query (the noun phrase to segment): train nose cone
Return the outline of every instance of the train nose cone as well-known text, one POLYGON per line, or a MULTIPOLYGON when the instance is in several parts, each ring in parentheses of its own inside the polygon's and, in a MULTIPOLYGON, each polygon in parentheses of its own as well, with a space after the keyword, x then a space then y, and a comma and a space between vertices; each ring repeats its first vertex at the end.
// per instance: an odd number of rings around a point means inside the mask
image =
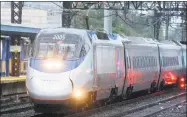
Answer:
POLYGON ((53 79, 53 77, 49 78, 50 77, 33 77, 27 85, 28 85, 28 90, 30 97, 34 99, 49 100, 62 100, 70 98, 72 93, 72 85, 70 79, 66 77, 62 78, 64 77, 58 79, 56 78, 53 79))

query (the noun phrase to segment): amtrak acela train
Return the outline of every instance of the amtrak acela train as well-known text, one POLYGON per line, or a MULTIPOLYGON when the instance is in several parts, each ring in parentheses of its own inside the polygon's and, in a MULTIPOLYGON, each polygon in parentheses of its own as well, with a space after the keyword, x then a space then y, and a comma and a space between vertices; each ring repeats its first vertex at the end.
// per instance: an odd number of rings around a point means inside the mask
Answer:
POLYGON ((151 93, 162 90, 165 85, 170 85, 177 84, 179 77, 186 77, 186 46, 174 41, 161 41, 159 42, 150 38, 136 37, 124 36, 117 34, 108 34, 103 32, 70 28, 56 28, 52 29, 43 29, 39 32, 34 41, 30 52, 30 56, 28 61, 28 65, 26 83, 27 92, 34 106, 35 112, 51 113, 64 111, 68 108, 79 107, 79 105, 90 104, 103 100, 108 101, 118 98, 123 99, 129 98, 132 93, 143 90, 147 90, 151 93))

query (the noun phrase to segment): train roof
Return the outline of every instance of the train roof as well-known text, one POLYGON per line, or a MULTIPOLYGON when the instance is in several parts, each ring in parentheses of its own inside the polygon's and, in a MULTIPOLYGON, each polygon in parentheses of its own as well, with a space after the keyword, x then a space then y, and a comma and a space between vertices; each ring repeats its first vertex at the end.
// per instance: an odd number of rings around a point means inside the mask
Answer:
POLYGON ((140 37, 130 36, 123 36, 124 39, 125 37, 125 41, 131 42, 133 44, 141 44, 152 45, 156 45, 158 42, 155 40, 151 38, 140 37))
POLYGON ((84 29, 70 28, 43 28, 45 29, 41 29, 40 33, 52 33, 65 32, 70 33, 71 31, 72 34, 76 34, 81 35, 82 33, 86 33, 86 30, 84 29))
POLYGON ((171 40, 162 40, 158 42, 169 45, 173 45, 177 46, 177 44, 171 40))
MULTIPOLYGON (((166 40, 159 41, 155 39, 151 38, 140 37, 130 36, 126 36, 114 33, 110 34, 107 34, 108 38, 112 41, 113 39, 113 44, 116 40, 116 44, 119 40, 120 42, 122 41, 128 43, 144 45, 158 45, 156 44, 161 45, 166 47, 170 47, 183 46, 181 47, 186 48, 186 45, 182 44, 181 43, 176 41, 166 40)), ((42 30, 38 33, 50 33, 67 32, 71 32, 72 34, 83 35, 88 32, 93 33, 95 33, 97 35, 95 30, 90 30, 74 28, 64 28, 61 27, 57 28, 46 28, 40 29, 42 30)), ((101 31, 96 31, 99 32, 103 32, 101 31)))
POLYGON ((173 42, 180 46, 184 49, 186 50, 186 45, 178 41, 174 40, 172 40, 173 42))

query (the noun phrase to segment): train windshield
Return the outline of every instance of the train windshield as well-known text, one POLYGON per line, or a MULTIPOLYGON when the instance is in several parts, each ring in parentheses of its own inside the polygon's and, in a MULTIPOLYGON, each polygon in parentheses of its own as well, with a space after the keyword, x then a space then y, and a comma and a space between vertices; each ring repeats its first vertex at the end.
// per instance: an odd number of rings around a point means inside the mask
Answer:
POLYGON ((39 36, 36 42, 35 49, 34 47, 35 52, 34 53, 34 57, 39 58, 56 58, 69 59, 73 59, 78 58, 79 53, 79 49, 81 45, 82 38, 78 35, 74 34, 58 33, 54 34, 44 34, 39 36))

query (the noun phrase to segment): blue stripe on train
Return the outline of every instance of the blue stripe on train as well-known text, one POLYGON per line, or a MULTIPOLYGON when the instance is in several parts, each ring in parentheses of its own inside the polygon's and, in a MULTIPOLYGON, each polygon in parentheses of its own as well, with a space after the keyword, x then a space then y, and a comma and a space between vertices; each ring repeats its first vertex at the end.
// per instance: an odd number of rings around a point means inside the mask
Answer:
POLYGON ((117 34, 108 34, 108 37, 113 40, 117 40, 117 34))
POLYGON ((49 69, 51 70, 46 69, 43 67, 43 63, 46 61, 47 63, 47 60, 32 58, 30 58, 30 67, 38 71, 42 72, 53 73, 57 73, 66 72, 76 68, 82 63, 85 57, 81 57, 83 58, 68 60, 63 60, 63 68, 58 70, 53 69, 55 70, 53 70, 49 69))

